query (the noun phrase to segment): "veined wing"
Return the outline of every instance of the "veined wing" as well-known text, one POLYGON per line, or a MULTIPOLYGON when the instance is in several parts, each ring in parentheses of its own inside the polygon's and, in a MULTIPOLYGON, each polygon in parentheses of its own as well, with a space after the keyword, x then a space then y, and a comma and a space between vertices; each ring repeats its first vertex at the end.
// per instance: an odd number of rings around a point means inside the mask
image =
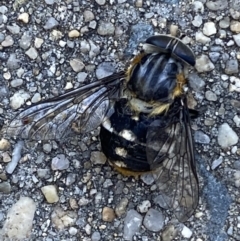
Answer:
POLYGON ((74 131, 80 133, 86 133, 96 128, 100 125, 110 109, 110 100, 112 96, 118 96, 120 85, 125 74, 123 71, 102 79, 66 93, 60 96, 52 98, 29 107, 18 114, 7 126, 3 128, 3 133, 8 136, 17 136, 23 139, 38 140, 47 140, 54 139, 59 140, 65 137, 70 133, 74 131))
MULTIPOLYGON (((147 158, 154 171, 154 175, 155 181, 159 189, 160 194, 166 205, 169 209, 173 211, 178 220, 184 222, 192 215, 198 204, 199 193, 198 180, 196 172, 194 153, 194 146, 192 138, 189 112, 185 100, 181 99, 177 104, 178 109, 169 110, 169 118, 164 124, 161 120, 156 121, 149 127, 147 135, 147 158)), ((165 118, 166 120, 168 117, 168 113, 165 118)))

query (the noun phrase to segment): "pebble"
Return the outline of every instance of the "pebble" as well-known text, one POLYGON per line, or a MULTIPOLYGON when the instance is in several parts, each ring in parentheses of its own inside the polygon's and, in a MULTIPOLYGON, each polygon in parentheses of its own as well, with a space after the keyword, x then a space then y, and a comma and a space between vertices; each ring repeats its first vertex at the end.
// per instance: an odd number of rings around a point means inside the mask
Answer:
POLYGON ((0 192, 6 194, 10 194, 11 192, 11 186, 9 182, 0 182, 0 192))
POLYGON ((79 72, 77 75, 77 80, 79 83, 83 83, 87 77, 88 74, 85 72, 79 72))
POLYGON ((132 209, 128 211, 126 216, 124 220, 124 226, 123 237, 126 241, 127 240, 131 241, 133 237, 136 233, 140 231, 140 226, 141 228, 143 218, 142 217, 138 212, 132 209))
POLYGON ((211 52, 210 51, 209 56, 212 62, 214 62, 214 63, 218 61, 220 56, 220 53, 218 52, 211 52))
POLYGON ((101 79, 108 76, 113 74, 115 72, 115 68, 111 62, 102 62, 104 63, 100 63, 97 68, 96 71, 96 77, 99 79, 101 79))
POLYGON ((90 159, 93 164, 100 164, 102 165, 106 163, 107 159, 105 155, 101 152, 97 151, 93 151, 92 150, 90 159))
POLYGON ((29 48, 31 44, 32 37, 27 33, 24 33, 20 39, 19 42, 20 47, 25 50, 29 48))
POLYGON ((95 17, 92 11, 88 10, 85 10, 83 13, 83 15, 85 22, 89 22, 93 20, 94 20, 95 17))
POLYGON ((182 230, 181 233, 183 237, 188 239, 191 238, 192 234, 192 232, 189 228, 184 225, 182 230))
POLYGON ((197 92, 200 92, 205 86, 205 81, 196 73, 193 72, 188 75, 189 85, 191 88, 192 89, 197 92))
POLYGON ((200 1, 194 1, 192 4, 192 5, 194 12, 198 13, 199 12, 203 14, 204 12, 204 6, 202 2, 200 1))
POLYGON ((11 162, 8 163, 5 169, 8 174, 12 174, 15 169, 21 158, 21 152, 24 145, 24 142, 20 140, 15 144, 12 154, 12 158, 11 162))
POLYGON ((226 123, 223 123, 223 124, 219 126, 218 133, 218 144, 223 148, 227 148, 238 143, 238 137, 234 130, 226 123))
POLYGON ((27 100, 30 98, 30 95, 26 92, 24 90, 20 90, 16 92, 15 92, 13 96, 11 97, 10 98, 10 105, 12 109, 16 110, 20 108, 25 102, 27 100))
POLYGON ((31 59, 36 59, 38 57, 38 53, 36 49, 33 47, 32 47, 26 51, 25 54, 31 59))
POLYGON ((11 81, 10 84, 13 88, 15 88, 22 85, 23 84, 23 80, 21 79, 15 79, 11 81))
POLYGON ((227 60, 225 70, 224 70, 226 74, 230 75, 238 73, 238 67, 239 69, 238 60, 236 59, 229 59, 231 60, 227 60))
POLYGON ((233 120, 238 128, 239 126, 240 128, 240 117, 237 115, 235 115, 233 119, 233 120))
POLYGON ((238 35, 233 35, 233 38, 238 47, 240 47, 240 34, 236 34, 238 35))
POLYGON ((214 160, 211 165, 211 169, 213 170, 217 168, 218 166, 222 164, 223 160, 223 158, 221 155, 219 158, 214 160))
POLYGON ((230 92, 237 91, 235 92, 240 92, 240 79, 234 76, 231 76, 230 78, 230 82, 231 82, 229 86, 229 90, 230 92))
POLYGON ((99 232, 95 231, 95 233, 94 231, 91 237, 91 241, 100 241, 101 239, 101 234, 99 232))
POLYGON ((112 35, 114 34, 115 29, 114 25, 110 22, 107 22, 101 21, 97 30, 97 32, 98 34, 103 36, 112 35))
POLYGON ((207 100, 212 101, 217 101, 217 95, 213 92, 210 90, 209 90, 205 92, 205 96, 207 100))
POLYGON ((209 136, 204 133, 205 132, 199 131, 195 131, 194 135, 194 139, 196 143, 207 144, 211 143, 210 142, 210 140, 209 136))
POLYGON ((162 241, 172 241, 177 235, 177 230, 174 225, 170 224, 171 225, 166 226, 162 232, 162 241))
POLYGON ((77 213, 73 211, 64 211, 61 207, 57 206, 54 210, 51 215, 51 220, 53 224, 56 228, 58 230, 62 230, 66 228, 66 227, 73 226, 75 225, 77 218, 77 213))
POLYGON ((224 17, 223 19, 219 21, 219 25, 221 29, 222 27, 224 29, 229 27, 230 25, 230 18, 228 17, 224 17))
POLYGON ((9 47, 13 45, 14 43, 14 42, 13 38, 9 35, 7 35, 4 40, 5 41, 2 41, 1 45, 4 47, 9 47))
POLYGON ((35 38, 34 44, 35 48, 38 48, 36 49, 41 48, 42 44, 43 44, 44 40, 40 38, 35 38))
POLYGON ((153 232, 158 232, 163 229, 164 223, 164 217, 162 213, 152 208, 150 208, 144 218, 144 219, 143 223, 145 227, 149 230, 153 232))
POLYGON ((193 19, 192 24, 196 27, 200 27, 201 26, 203 21, 202 22, 202 17, 200 15, 196 15, 194 18, 194 21, 193 19))
POLYGON ((10 32, 13 34, 19 34, 20 32, 20 27, 16 24, 15 24, 11 26, 9 25, 7 25, 7 28, 9 31, 10 32))
POLYGON ((51 29, 52 29, 58 26, 59 24, 59 23, 54 17, 50 17, 47 21, 45 25, 44 24, 44 29, 48 30, 51 29))
POLYGON ((69 232, 69 233, 71 236, 75 236, 78 232, 78 230, 74 227, 70 227, 69 232))
POLYGON ((32 103, 36 103, 40 101, 41 100, 41 96, 40 93, 35 93, 32 98, 31 101, 32 103))
POLYGON ((56 0, 45 0, 45 3, 49 5, 53 5, 55 1, 56 0))
POLYGON ((216 1, 208 1, 206 2, 206 6, 211 10, 213 11, 224 10, 228 8, 228 0, 218 0, 216 1))
POLYGON ((1 7, 0 5, 0 13, 3 14, 7 13, 8 12, 8 8, 7 7, 2 5, 1 7))
POLYGON ((141 201, 143 202, 137 206, 137 208, 138 212, 143 213, 149 212, 148 211, 151 206, 151 204, 149 200, 143 200, 145 201, 141 201))
POLYGON ((28 23, 29 21, 29 14, 25 12, 23 13, 22 13, 18 16, 18 20, 22 21, 24 23, 28 23))
POLYGON ((85 67, 84 63, 79 59, 71 59, 70 61, 70 65, 75 72, 79 72, 83 70, 85 67))
POLYGON ((34 214, 36 210, 36 205, 32 199, 28 197, 20 197, 19 201, 16 202, 7 213, 6 221, 5 222, 2 229, 2 234, 12 240, 21 240, 29 238, 31 234, 31 231, 33 222, 34 214))
POLYGON ((204 25, 203 30, 203 34, 207 36, 212 36, 210 35, 216 34, 217 30, 214 22, 206 22, 204 25))
POLYGON ((116 205, 115 212, 118 217, 120 217, 126 213, 126 210, 129 202, 127 198, 122 198, 118 204, 116 205))
POLYGON ((11 146, 9 141, 6 139, 2 138, 0 141, 0 151, 5 151, 9 150, 11 146))
POLYGON ((57 189, 55 185, 45 185, 47 186, 43 186, 41 189, 41 190, 45 197, 48 203, 55 203, 59 201, 59 198, 57 193, 57 189))
POLYGON ((2 161, 5 163, 7 163, 11 161, 11 158, 8 152, 3 152, 1 153, 2 161))
POLYGON ((95 0, 98 5, 104 5, 106 2, 106 0, 95 0))
POLYGON ((155 182, 154 177, 152 173, 145 173, 141 175, 140 178, 145 184, 150 185, 151 185, 155 182))
POLYGON ((102 213, 102 220, 108 222, 112 222, 115 218, 115 214, 113 209, 108 207, 104 207, 102 213))
POLYGON ((197 42, 204 44, 206 44, 210 42, 211 40, 212 39, 206 36, 201 32, 196 32, 195 37, 197 42))
POLYGON ((52 159, 51 166, 52 170, 64 170, 68 168, 69 168, 69 161, 64 154, 58 154, 57 156, 52 159))
POLYGON ((238 21, 232 20, 230 23, 230 28, 232 32, 236 33, 240 33, 240 22, 238 21))
POLYGON ((196 68, 198 72, 202 73, 203 72, 207 72, 211 71, 215 68, 213 64, 207 55, 202 54, 202 55, 196 58, 196 62, 195 67, 196 68))
POLYGON ((69 38, 76 38, 80 36, 80 32, 77 30, 71 30, 68 34, 69 38))

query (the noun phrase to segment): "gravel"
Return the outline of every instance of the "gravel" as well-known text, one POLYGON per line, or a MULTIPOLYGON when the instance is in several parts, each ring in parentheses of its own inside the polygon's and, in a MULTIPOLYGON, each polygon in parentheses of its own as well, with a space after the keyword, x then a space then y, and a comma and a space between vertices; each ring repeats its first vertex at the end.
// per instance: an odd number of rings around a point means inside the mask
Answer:
POLYGON ((53 241, 57 240, 108 241, 140 240, 145 241, 161 240, 165 241, 182 240, 236 241, 240 239, 238 228, 240 224, 239 188, 240 184, 239 143, 240 129, 240 75, 239 70, 240 50, 240 0, 203 1, 177 0, 151 1, 101 0, 86 1, 70 0, 66 1, 54 0, 35 1, 25 0, 1 0, 0 8, 0 127, 14 117, 15 113, 32 104, 56 96, 125 68, 133 54, 137 53, 142 42, 155 33, 167 34, 171 33, 179 37, 186 36, 183 40, 191 47, 196 55, 196 66, 189 71, 189 98, 193 107, 199 110, 199 116, 192 121, 192 125, 200 187, 200 200, 196 212, 184 225, 178 222, 168 210, 154 182, 153 174, 142 175, 139 179, 120 175, 108 164, 106 158, 101 151, 99 140, 99 128, 85 135, 73 135, 68 140, 36 142, 28 139, 24 144, 5 136, 0 138, 0 196, 1 200, 0 221, 0 239, 6 241, 10 239, 53 241), (18 219, 14 213, 17 206, 18 219))

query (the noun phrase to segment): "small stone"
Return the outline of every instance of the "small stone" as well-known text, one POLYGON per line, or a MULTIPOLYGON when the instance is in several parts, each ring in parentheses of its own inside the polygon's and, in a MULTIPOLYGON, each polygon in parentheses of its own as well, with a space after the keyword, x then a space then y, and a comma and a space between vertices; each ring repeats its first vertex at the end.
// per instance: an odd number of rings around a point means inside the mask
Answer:
POLYGON ((18 20, 22 21, 24 23, 28 23, 29 21, 29 14, 25 12, 23 13, 22 13, 18 16, 18 20))
POLYGON ((113 209, 108 207, 104 207, 102 213, 102 220, 108 222, 112 222, 115 218, 115 214, 113 209))
POLYGON ((238 73, 238 69, 239 67, 237 59, 231 59, 226 62, 225 73, 229 75, 235 74, 238 73))
POLYGON ((99 232, 95 231, 95 233, 94 231, 91 237, 91 241, 100 241, 101 239, 101 234, 99 232))
POLYGON ((228 0, 219 0, 215 1, 207 1, 206 5, 209 9, 213 11, 224 10, 228 8, 228 0))
POLYGON ((78 232, 78 229, 74 227, 70 227, 69 232, 69 233, 71 236, 75 236, 78 232))
POLYGON ((14 53, 10 54, 10 55, 7 61, 7 67, 11 70, 18 69, 20 67, 19 62, 19 60, 17 58, 15 53, 14 53))
POLYGON ((211 52, 210 51, 209 56, 212 62, 214 62, 214 63, 218 61, 220 57, 220 53, 218 52, 211 52))
POLYGON ((240 47, 240 34, 236 34, 238 35, 233 35, 233 38, 238 47, 240 47))
POLYGON ((221 155, 219 158, 214 160, 212 163, 211 168, 212 170, 216 169, 220 164, 221 166, 222 161, 223 163, 223 158, 221 155))
POLYGON ((85 72, 79 72, 77 75, 77 80, 79 83, 83 83, 87 77, 88 74, 85 72))
POLYGON ((3 229, 1 230, 3 235, 7 237, 11 240, 24 240, 30 237, 31 235, 31 231, 33 222, 34 214, 36 210, 36 205, 32 199, 28 197, 22 197, 11 207, 12 208, 8 211, 6 220, 3 226, 3 229))
POLYGON ((194 134, 194 139, 196 143, 207 144, 211 143, 210 142, 210 139, 208 135, 207 135, 201 131, 196 131, 194 134))
POLYGON ((233 119, 233 120, 238 128, 239 126, 240 128, 240 117, 237 115, 235 115, 233 119))
POLYGON ((93 164, 102 164, 102 165, 106 163, 106 159, 107 160, 105 155, 101 152, 97 151, 93 151, 92 150, 90 159, 93 164))
POLYGON ((19 34, 20 32, 20 27, 16 24, 15 24, 11 26, 9 25, 7 25, 7 29, 13 34, 19 34))
POLYGON ((97 30, 98 34, 103 36, 112 35, 114 34, 115 29, 114 25, 110 22, 105 22, 101 21, 97 30))
POLYGON ((188 75, 189 85, 194 91, 199 92, 202 90, 203 90, 204 86, 205 86, 205 82, 198 74, 193 72, 194 73, 191 73, 188 75))
POLYGON ((25 50, 29 48, 31 44, 32 37, 27 33, 24 33, 21 38, 19 42, 20 47, 25 50))
POLYGON ((14 44, 14 40, 13 39, 10 35, 8 35, 6 36, 4 41, 2 41, 1 45, 4 47, 8 47, 13 45, 14 44))
POLYGON ((10 84, 10 85, 14 88, 21 86, 23 84, 23 80, 21 79, 15 79, 11 81, 10 84))
POLYGON ((83 70, 85 66, 83 62, 79 59, 73 59, 71 60, 70 61, 70 65, 75 72, 79 72, 83 70))
POLYGON ((222 29, 223 27, 224 29, 229 27, 230 25, 230 18, 228 17, 223 18, 221 21, 220 19, 219 25, 222 29))
POLYGON ((85 10, 83 14, 85 22, 89 22, 93 20, 95 18, 93 12, 89 10, 85 10))
POLYGON ((51 166, 52 170, 64 170, 68 168, 69 168, 69 161, 65 156, 64 154, 60 154, 58 155, 52 159, 52 161, 51 166))
POLYGON ((31 101, 32 103, 36 103, 40 101, 41 100, 41 96, 40 93, 35 93, 32 98, 31 101))
POLYGON ((0 192, 6 194, 12 193, 11 192, 11 186, 9 182, 0 182, 0 192))
POLYGON ((56 27, 60 24, 59 23, 55 18, 51 17, 47 20, 47 21, 45 25, 44 24, 44 29, 48 30, 56 27))
POLYGON ((145 215, 143 223, 145 227, 149 230, 153 232, 158 232, 163 228, 164 224, 164 217, 162 213, 152 208, 150 208, 146 215, 145 215))
POLYGON ((171 225, 166 226, 162 232, 162 241, 170 241, 174 240, 174 239, 177 235, 178 231, 177 230, 174 226, 175 225, 169 224, 171 225))
POLYGON ((48 203, 55 203, 59 201, 59 198, 57 193, 57 189, 55 185, 48 185, 43 187, 42 186, 41 190, 45 197, 48 203))
POLYGON ((27 56, 31 59, 36 59, 38 57, 38 53, 36 49, 33 47, 32 47, 24 53, 27 55, 29 55, 27 56))
POLYGON ((151 204, 149 200, 146 200, 144 201, 140 204, 137 206, 137 210, 141 213, 146 213, 149 209, 151 206, 151 204))
POLYGON ((55 1, 56 0, 45 0, 45 3, 49 5, 53 5, 55 1))
POLYGON ((195 37, 197 42, 204 44, 209 43, 211 40, 212 39, 206 36, 201 32, 196 32, 195 37))
POLYGON ((192 24, 196 27, 200 27, 201 26, 203 21, 202 22, 202 17, 200 15, 196 15, 194 18, 194 21, 193 19, 192 24))
POLYGON ((205 92, 205 96, 207 100, 212 101, 217 101, 217 95, 213 92, 209 90, 205 92))
POLYGON ((194 12, 198 13, 199 12, 203 14, 204 12, 204 6, 202 2, 200 1, 194 1, 192 4, 194 12))
POLYGON ((189 238, 187 239, 191 238, 192 234, 192 232, 189 228, 184 225, 181 234, 182 232, 182 236, 185 238, 189 238))
POLYGON ((98 5, 104 5, 106 2, 106 0, 95 0, 98 5))
POLYGON ((76 38, 80 36, 80 32, 77 30, 71 30, 68 34, 69 37, 72 38, 76 38))
POLYGON ((2 5, 1 7, 0 5, 0 13, 3 14, 7 13, 8 12, 8 8, 6 6, 2 5))
POLYGON ((41 47, 44 41, 43 39, 39 38, 35 38, 35 40, 34 45, 37 49, 41 47))
POLYGON ((226 123, 225 123, 221 125, 220 126, 218 130, 218 144, 223 148, 227 148, 238 143, 238 137, 234 130, 226 123))
POLYGON ((231 31, 236 33, 240 33, 240 22, 238 21, 233 20, 232 22, 231 20, 230 27, 231 31))
POLYGON ((4 152, 1 154, 2 160, 4 163, 7 163, 11 161, 11 158, 9 154, 7 153, 9 152, 4 152))
POLYGON ((214 34, 216 34, 217 30, 216 29, 215 23, 213 22, 206 22, 204 25, 203 30, 203 34, 207 35, 205 36, 210 36, 214 34))
POLYGON ((15 92, 13 96, 11 97, 10 98, 10 104, 11 108, 15 110, 20 108, 26 101, 27 100, 30 98, 30 95, 26 92, 24 90, 20 90, 16 92, 15 92))
POLYGON ((120 217, 126 213, 126 209, 128 204, 128 199, 126 198, 122 198, 118 204, 117 205, 115 209, 115 212, 118 217, 120 217))
POLYGON ((154 182, 154 178, 152 173, 145 173, 140 176, 140 177, 143 182, 148 185, 152 185, 154 182))
POLYGON ((202 73, 203 72, 208 72, 214 69, 216 67, 213 64, 210 60, 208 56, 203 54, 203 55, 200 56, 196 58, 196 63, 195 68, 196 68, 198 72, 202 73))
POLYGON ((104 62, 100 64, 99 64, 96 70, 96 76, 98 79, 102 79, 103 78, 111 75, 115 72, 115 68, 111 62, 104 62))
POLYGON ((140 228, 142 224, 142 219, 143 219, 141 215, 137 212, 134 210, 132 209, 128 211, 126 216, 124 220, 124 225, 123 238, 126 240, 132 240, 133 236, 138 232, 140 231, 140 228))
POLYGON ((73 226, 75 225, 77 218, 77 213, 74 211, 64 211, 61 207, 57 206, 54 210, 51 215, 51 220, 53 224, 54 227, 58 230, 62 230, 66 228, 66 227, 73 226))

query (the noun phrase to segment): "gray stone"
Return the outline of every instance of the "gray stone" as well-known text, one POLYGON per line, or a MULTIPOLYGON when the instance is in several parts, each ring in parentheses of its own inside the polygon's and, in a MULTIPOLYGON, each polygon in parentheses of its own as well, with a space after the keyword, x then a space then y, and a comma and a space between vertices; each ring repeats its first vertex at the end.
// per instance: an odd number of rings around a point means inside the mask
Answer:
POLYGON ((225 123, 221 125, 218 130, 218 144, 223 148, 227 148, 238 143, 238 139, 239 139, 235 131, 226 123, 225 123))
POLYGON ((162 213, 152 208, 150 208, 146 215, 145 215, 143 223, 145 227, 149 230, 153 232, 158 232, 163 229, 164 223, 164 217, 162 213))
POLYGON ((55 18, 51 17, 47 20, 47 21, 45 25, 44 24, 44 29, 48 30, 51 29, 52 29, 58 26, 59 24, 59 23, 55 18))
POLYGON ((229 75, 238 73, 239 68, 238 61, 237 59, 231 59, 226 62, 225 73, 229 75))

